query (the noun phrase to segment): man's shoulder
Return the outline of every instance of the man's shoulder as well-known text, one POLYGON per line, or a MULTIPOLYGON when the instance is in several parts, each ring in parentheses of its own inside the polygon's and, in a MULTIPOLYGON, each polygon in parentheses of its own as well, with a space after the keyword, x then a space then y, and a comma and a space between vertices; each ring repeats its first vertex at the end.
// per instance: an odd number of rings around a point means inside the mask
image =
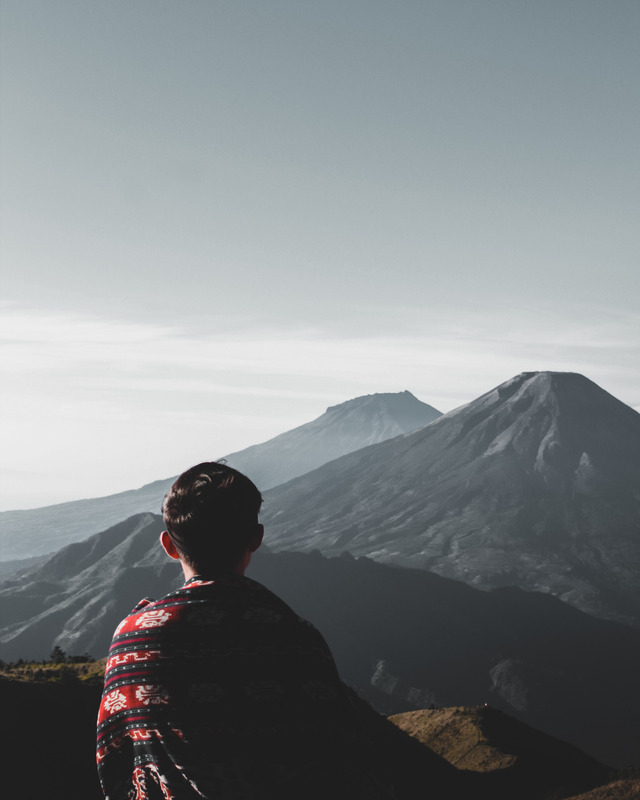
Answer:
POLYGON ((146 631, 158 635, 184 623, 194 622, 206 624, 210 622, 219 623, 223 620, 247 623, 284 623, 313 629, 312 625, 302 618, 281 598, 262 584, 245 576, 230 575, 214 579, 198 577, 192 579, 183 586, 156 600, 144 597, 115 629, 114 640, 128 633, 146 631))
POLYGON ((180 602, 190 609, 211 607, 229 614, 230 618, 252 623, 266 623, 283 622, 311 626, 303 619, 279 596, 262 584, 246 576, 232 575, 212 580, 197 578, 192 580, 179 590, 168 595, 164 600, 180 602))

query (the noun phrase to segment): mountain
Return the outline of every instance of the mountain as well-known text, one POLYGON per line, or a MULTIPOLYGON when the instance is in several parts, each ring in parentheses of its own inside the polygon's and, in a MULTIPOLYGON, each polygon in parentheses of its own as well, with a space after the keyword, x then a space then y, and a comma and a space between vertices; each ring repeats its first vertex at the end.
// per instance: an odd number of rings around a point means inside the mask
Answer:
POLYGON ((423 429, 350 454, 266 493, 263 519, 274 548, 338 554, 344 551, 402 565, 420 567, 485 588, 510 585, 551 593, 590 613, 640 626, 640 415, 583 376, 569 373, 538 372, 520 374, 474 401, 439 418, 423 429))
MULTIPOLYGON (((440 416, 440 412, 406 392, 374 394, 356 398, 336 406, 329 407, 322 416, 263 443, 225 456, 228 463, 251 477, 261 490, 268 489, 347 453, 424 426, 440 416)), ((70 502, 36 509, 0 512, 0 557, 2 561, 18 560, 53 552, 65 545, 87 537, 138 513, 159 512, 163 497, 175 480, 176 476, 145 485, 141 488, 103 497, 70 502)), ((220 455, 212 451, 211 458, 216 459, 220 455)))
POLYGON ((419 400, 407 390, 399 393, 374 394, 356 398, 339 405, 329 407, 321 417, 278 436, 266 442, 226 456, 228 463, 248 475, 263 490, 276 486, 314 469, 343 455, 421 428, 441 416, 441 412, 419 400))
MULTIPOLYGON (((266 585, 322 631, 334 653, 342 678, 384 713, 400 713, 430 706, 491 705, 549 734, 571 742, 602 761, 620 766, 640 760, 637 735, 640 701, 637 691, 637 676, 640 672, 640 632, 586 615, 551 596, 506 587, 488 592, 417 569, 401 568, 350 556, 326 558, 317 553, 271 552, 259 550, 248 574, 266 585)), ((69 654, 90 653, 97 657, 105 655, 115 626, 143 596, 159 597, 179 585, 179 568, 162 553, 157 541, 163 523, 158 516, 145 513, 61 550, 44 565, 15 575, 0 586, 0 659, 46 658, 57 643, 69 654)))
POLYGON ((21 658, 43 658, 51 653, 55 641, 71 654, 90 653, 101 657, 106 654, 111 634, 119 622, 144 595, 161 596, 179 585, 177 564, 163 557, 157 543, 163 527, 161 516, 142 513, 111 528, 106 532, 67 546, 38 566, 14 574, 0 585, 0 658, 7 660, 21 658))

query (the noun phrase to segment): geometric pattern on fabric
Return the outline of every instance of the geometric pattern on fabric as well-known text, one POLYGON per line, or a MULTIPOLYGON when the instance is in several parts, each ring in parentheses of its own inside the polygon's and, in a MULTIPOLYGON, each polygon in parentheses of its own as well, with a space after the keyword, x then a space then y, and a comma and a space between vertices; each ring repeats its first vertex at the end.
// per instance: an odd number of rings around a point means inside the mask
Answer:
POLYGON ((295 800, 302 798, 367 798, 385 800, 393 795, 377 777, 371 744, 338 676, 333 658, 321 634, 264 586, 244 576, 228 575, 211 581, 198 577, 158 601, 143 599, 116 629, 109 652, 97 728, 97 765, 103 792, 108 800, 295 800))

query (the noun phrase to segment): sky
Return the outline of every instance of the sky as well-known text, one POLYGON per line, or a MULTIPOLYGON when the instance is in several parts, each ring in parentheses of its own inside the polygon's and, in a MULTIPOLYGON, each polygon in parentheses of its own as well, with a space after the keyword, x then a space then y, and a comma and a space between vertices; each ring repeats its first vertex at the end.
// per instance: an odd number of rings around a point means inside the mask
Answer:
POLYGON ((130 489, 266 439, 321 415, 326 407, 363 394, 408 390, 445 413, 525 370, 578 371, 640 411, 640 264, 638 236, 640 213, 640 4, 635 0, 183 0, 2 0, 0 11, 0 371, 0 509, 28 508, 130 489))

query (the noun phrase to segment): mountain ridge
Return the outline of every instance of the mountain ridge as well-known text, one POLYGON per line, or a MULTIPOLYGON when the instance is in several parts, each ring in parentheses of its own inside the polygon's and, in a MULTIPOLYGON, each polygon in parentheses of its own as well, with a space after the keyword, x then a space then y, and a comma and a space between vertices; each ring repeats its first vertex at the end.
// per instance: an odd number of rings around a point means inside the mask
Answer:
MULTIPOLYGON (((261 443, 225 456, 227 463, 248 474, 261 489, 271 487, 353 450, 429 423, 441 413, 406 390, 402 392, 364 395, 330 407, 319 417, 261 443)), ((35 509, 0 512, 0 549, 3 561, 17 560, 53 552, 65 545, 98 532, 137 513, 158 512, 163 498, 177 476, 146 483, 143 487, 103 497, 73 501, 35 509)))

